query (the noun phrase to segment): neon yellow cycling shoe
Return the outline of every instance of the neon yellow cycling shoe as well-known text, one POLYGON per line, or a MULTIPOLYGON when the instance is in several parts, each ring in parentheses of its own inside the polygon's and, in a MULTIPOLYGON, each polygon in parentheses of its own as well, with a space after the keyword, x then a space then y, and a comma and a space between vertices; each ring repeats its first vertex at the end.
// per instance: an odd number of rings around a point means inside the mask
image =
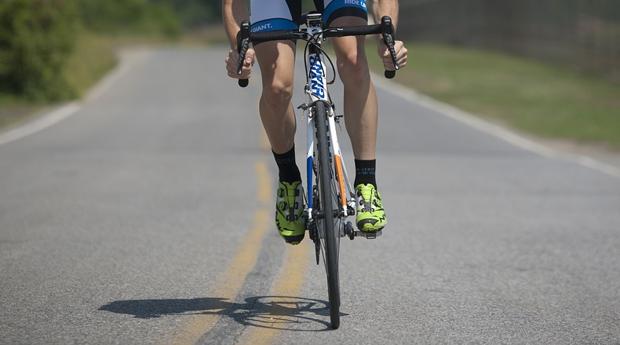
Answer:
POLYGON ((386 217, 381 198, 376 188, 371 184, 360 184, 356 186, 357 203, 356 220, 358 229, 363 232, 377 232, 383 229, 387 223, 386 217))
POLYGON ((280 234, 288 244, 298 245, 303 239, 305 234, 305 223, 303 217, 304 207, 304 192, 301 181, 291 182, 293 183, 284 182, 280 182, 277 192, 276 211, 275 217, 278 230, 280 234))

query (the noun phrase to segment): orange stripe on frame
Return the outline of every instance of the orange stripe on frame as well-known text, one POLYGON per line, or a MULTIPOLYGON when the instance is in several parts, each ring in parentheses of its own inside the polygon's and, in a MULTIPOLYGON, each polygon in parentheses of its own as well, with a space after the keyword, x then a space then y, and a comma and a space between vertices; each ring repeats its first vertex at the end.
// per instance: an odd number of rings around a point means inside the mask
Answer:
POLYGON ((344 178, 342 162, 342 158, 338 155, 334 155, 335 159, 336 177, 339 186, 340 192, 340 201, 342 206, 345 211, 347 206, 346 199, 346 192, 344 178))

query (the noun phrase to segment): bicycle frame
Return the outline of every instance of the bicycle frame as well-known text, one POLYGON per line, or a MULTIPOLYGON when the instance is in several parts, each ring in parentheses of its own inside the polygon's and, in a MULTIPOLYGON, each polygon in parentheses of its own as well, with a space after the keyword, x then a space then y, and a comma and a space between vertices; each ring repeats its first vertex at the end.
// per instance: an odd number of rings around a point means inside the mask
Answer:
POLYGON ((310 109, 310 111, 306 111, 307 125, 306 155, 307 171, 307 194, 308 220, 312 222, 313 198, 314 148, 314 142, 315 122, 312 116, 312 105, 318 102, 325 102, 329 110, 327 114, 330 139, 329 145, 330 153, 333 163, 333 167, 339 192, 339 202, 340 216, 345 217, 350 215, 347 206, 351 203, 356 203, 353 199, 354 195, 348 179, 348 174, 344 165, 340 146, 336 129, 336 117, 327 86, 326 69, 322 57, 322 52, 320 49, 322 42, 322 29, 320 23, 321 18, 319 16, 317 20, 319 25, 313 26, 313 19, 308 19, 308 26, 307 30, 310 36, 317 37, 316 40, 310 43, 307 59, 308 72, 305 90, 309 98, 309 105, 302 106, 305 109, 310 109))

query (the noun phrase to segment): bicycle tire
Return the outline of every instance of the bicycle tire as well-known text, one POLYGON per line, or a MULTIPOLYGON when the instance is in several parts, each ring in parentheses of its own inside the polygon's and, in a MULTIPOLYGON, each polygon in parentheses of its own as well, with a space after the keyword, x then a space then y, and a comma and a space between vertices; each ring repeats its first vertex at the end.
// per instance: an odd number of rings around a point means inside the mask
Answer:
POLYGON ((331 325, 332 329, 337 329, 340 324, 340 314, 339 310, 340 302, 338 264, 338 240, 336 230, 334 224, 334 205, 333 196, 336 191, 332 189, 333 184, 331 180, 334 178, 331 167, 327 131, 328 128, 327 115, 324 102, 320 101, 315 103, 315 119, 318 154, 318 181, 321 211, 323 215, 323 220, 325 236, 325 261, 327 276, 330 316, 331 325))

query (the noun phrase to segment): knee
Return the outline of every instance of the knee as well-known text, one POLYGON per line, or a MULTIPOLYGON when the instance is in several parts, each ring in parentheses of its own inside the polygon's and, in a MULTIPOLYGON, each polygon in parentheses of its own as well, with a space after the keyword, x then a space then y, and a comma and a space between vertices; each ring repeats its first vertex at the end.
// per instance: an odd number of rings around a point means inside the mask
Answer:
POLYGON ((370 79, 368 64, 365 54, 356 50, 347 53, 343 56, 338 56, 338 71, 342 81, 346 85, 362 85, 368 82, 370 79))
POLYGON ((264 102, 270 106, 274 108, 283 108, 288 106, 292 98, 293 85, 293 81, 283 80, 273 80, 270 82, 263 86, 263 92, 262 97, 264 102))

